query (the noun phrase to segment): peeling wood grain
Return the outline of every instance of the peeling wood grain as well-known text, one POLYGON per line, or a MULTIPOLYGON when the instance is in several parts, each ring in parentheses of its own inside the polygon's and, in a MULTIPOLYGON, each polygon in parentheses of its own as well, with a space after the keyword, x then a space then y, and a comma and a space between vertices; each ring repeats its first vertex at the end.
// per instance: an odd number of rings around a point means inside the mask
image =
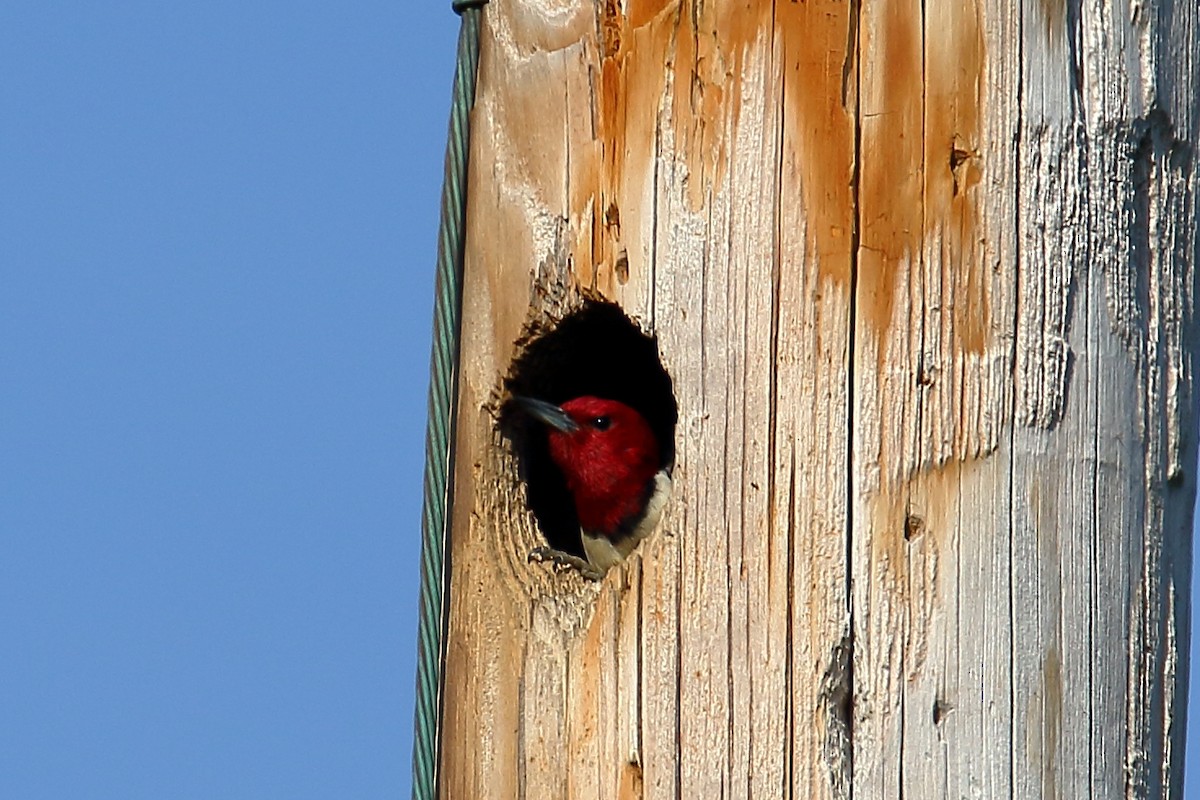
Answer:
POLYGON ((641 798, 1178 797, 1184 694, 1179 648, 1187 644, 1196 445, 1193 381, 1200 8, 1155 0, 1128 9, 1104 0, 814 0, 768 3, 755 0, 507 0, 486 6, 473 134, 456 467, 442 796, 449 798, 641 798), (599 585, 527 564, 525 554, 540 541, 508 444, 496 431, 500 381, 531 323, 550 324, 590 296, 614 300, 656 339, 678 395, 675 489, 660 531, 599 585))
POLYGON ((474 323, 464 339, 459 461, 478 464, 458 485, 474 495, 455 520, 453 585, 452 604, 447 719, 444 758, 446 797, 755 796, 829 796, 835 777, 821 759, 828 721, 818 703, 823 656, 845 627, 846 374, 852 210, 848 205, 853 123, 839 99, 850 19, 844 6, 780 10, 792 33, 786 36, 766 5, 747 17, 735 5, 595 4, 591 26, 565 8, 541 16, 529 2, 488 6, 475 122, 466 308, 474 323), (601 586, 585 585, 574 575, 556 579, 522 564, 522 554, 537 541, 505 444, 494 435, 495 388, 529 315, 553 319, 572 307, 587 289, 615 299, 655 333, 681 395, 675 495, 659 534, 601 586), (784 76, 807 64, 835 63, 835 102, 797 78, 784 99, 784 76), (813 204, 821 221, 789 199, 800 194, 843 201, 813 204), (735 483, 718 490, 707 476, 725 469, 735 483), (821 123, 802 104, 837 110, 821 123), (807 19, 823 25, 820 37, 795 28, 807 19))

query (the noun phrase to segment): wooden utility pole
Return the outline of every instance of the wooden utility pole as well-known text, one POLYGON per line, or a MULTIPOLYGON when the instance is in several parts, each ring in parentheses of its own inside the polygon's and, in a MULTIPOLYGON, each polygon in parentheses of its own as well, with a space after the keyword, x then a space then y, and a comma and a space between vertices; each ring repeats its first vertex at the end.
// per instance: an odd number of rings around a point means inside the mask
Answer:
POLYGON ((472 133, 440 794, 449 800, 576 798, 1108 798, 1181 796, 1196 457, 1193 385, 1200 10, 1183 0, 492 0, 485 11, 472 133), (661 531, 599 584, 526 561, 542 540, 511 441, 498 422, 514 363, 536 338, 601 298, 615 303, 656 342, 678 406, 673 493, 661 531))

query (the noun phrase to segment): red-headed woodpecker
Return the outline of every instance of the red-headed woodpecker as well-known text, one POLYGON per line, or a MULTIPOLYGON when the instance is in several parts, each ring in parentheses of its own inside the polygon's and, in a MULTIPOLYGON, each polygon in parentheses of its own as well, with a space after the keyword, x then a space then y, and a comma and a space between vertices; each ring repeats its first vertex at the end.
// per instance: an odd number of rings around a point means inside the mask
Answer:
POLYGON ((622 402, 590 396, 573 398, 559 406, 529 397, 515 397, 516 402, 532 416, 547 425, 550 455, 565 477, 578 516, 586 561, 544 547, 534 552, 533 557, 576 566, 585 576, 596 579, 626 558, 639 541, 654 531, 672 487, 668 472, 661 468, 659 447, 651 427, 637 411, 622 402))

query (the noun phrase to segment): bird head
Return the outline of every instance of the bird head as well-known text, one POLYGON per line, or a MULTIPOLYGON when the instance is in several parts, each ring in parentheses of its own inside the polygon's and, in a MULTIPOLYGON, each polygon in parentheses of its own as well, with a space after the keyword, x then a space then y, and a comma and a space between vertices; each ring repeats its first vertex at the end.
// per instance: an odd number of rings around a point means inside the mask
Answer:
POLYGON ((591 396, 573 398, 559 406, 535 398, 517 397, 516 402, 529 414, 547 426, 550 455, 563 474, 574 499, 581 526, 587 531, 612 536, 644 510, 654 476, 660 468, 659 450, 653 430, 638 411, 619 401, 591 396))

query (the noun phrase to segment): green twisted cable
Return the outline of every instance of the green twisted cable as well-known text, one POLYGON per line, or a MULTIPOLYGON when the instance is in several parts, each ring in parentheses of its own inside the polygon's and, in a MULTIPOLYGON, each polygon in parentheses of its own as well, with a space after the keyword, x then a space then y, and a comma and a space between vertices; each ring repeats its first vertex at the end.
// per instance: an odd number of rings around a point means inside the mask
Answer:
POLYGON ((437 797, 445 630, 449 567, 447 547, 451 497, 452 437, 454 424, 461 317, 462 271, 465 230, 465 207, 470 111, 473 104, 478 57, 480 15, 487 0, 457 0, 451 5, 461 18, 445 166, 438 245, 422 523, 421 583, 419 596, 418 651, 413 756, 413 800, 433 800, 437 797))

